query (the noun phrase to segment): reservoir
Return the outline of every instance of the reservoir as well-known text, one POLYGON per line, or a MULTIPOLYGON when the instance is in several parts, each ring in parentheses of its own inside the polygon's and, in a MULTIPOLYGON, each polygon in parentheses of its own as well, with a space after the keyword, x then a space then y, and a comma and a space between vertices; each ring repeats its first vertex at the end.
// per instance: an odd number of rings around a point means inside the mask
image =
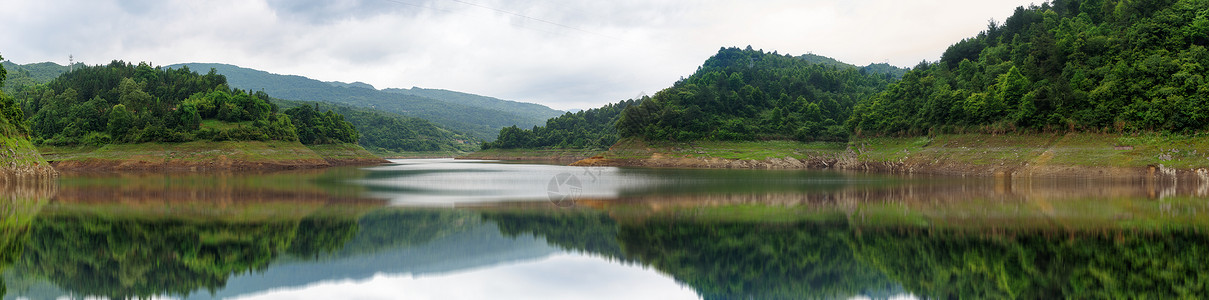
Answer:
POLYGON ((0 291, 4 299, 150 298, 171 299, 831 299, 1020 298, 1204 298, 1209 292, 1209 185, 1202 181, 960 177, 827 171, 675 169, 572 167, 553 164, 441 159, 411 159, 376 166, 258 173, 65 173, 53 182, 6 183, 0 191, 0 291))

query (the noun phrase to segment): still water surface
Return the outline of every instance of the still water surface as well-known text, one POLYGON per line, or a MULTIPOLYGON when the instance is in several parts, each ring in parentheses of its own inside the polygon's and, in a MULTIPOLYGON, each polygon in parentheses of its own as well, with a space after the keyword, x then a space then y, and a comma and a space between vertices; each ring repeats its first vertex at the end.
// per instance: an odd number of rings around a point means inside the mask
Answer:
POLYGON ((1209 292, 1209 220, 1209 187, 1199 182, 1111 181, 1084 179, 1002 179, 887 175, 817 171, 651 169, 559 166, 546 164, 456 160, 400 160, 376 167, 264 173, 183 174, 66 174, 56 182, 5 184, 0 193, 0 294, 5 299, 117 298, 254 299, 700 299, 1104 298, 1204 298, 1209 292))

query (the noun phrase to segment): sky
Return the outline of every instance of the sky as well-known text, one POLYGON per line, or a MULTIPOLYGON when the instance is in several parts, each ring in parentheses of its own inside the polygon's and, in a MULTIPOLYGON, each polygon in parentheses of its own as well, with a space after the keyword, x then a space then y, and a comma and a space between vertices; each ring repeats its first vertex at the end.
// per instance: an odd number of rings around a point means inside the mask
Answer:
POLYGON ((949 45, 983 31, 990 20, 1003 21, 1015 7, 1041 2, 1014 0, 724 0, 605 0, 222 0, 204 1, 142 0, 5 0, 0 6, 0 56, 19 64, 49 61, 66 65, 70 54, 76 61, 96 66, 117 59, 163 65, 192 62, 225 63, 281 74, 299 75, 325 81, 364 82, 379 88, 439 88, 546 105, 556 109, 585 109, 656 92, 689 75, 721 47, 747 47, 795 55, 814 53, 857 65, 885 63, 908 68, 924 60, 935 61, 949 45))

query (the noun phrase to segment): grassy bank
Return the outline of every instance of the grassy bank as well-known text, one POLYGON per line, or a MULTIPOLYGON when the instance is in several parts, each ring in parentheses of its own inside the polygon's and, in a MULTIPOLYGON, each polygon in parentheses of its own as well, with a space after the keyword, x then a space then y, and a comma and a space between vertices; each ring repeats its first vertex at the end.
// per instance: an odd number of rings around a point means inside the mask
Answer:
POLYGON ((182 143, 111 144, 101 147, 44 147, 39 150, 57 169, 72 170, 244 170, 257 169, 291 169, 324 167, 334 165, 328 159, 338 163, 356 159, 369 160, 381 160, 357 146, 337 145, 326 145, 309 148, 297 142, 271 141, 194 141, 182 143))
POLYGON ((355 144, 325 144, 321 145, 313 145, 305 146, 333 165, 360 165, 367 164, 384 163, 389 162, 380 157, 355 144))
POLYGON ((617 165, 663 167, 746 168, 830 168, 876 170, 900 172, 974 175, 1048 175, 1065 176, 1104 175, 1118 177, 1134 177, 1160 172, 1198 174, 1196 169, 1209 168, 1209 134, 1184 135, 1168 134, 1142 134, 1136 135, 1073 133, 1064 134, 987 135, 981 134, 941 135, 930 137, 891 138, 887 137, 859 138, 846 143, 775 141, 723 142, 713 141, 683 142, 649 142, 631 139, 621 141, 599 159, 587 159, 576 164, 585 165, 617 165))
POLYGON ((0 177, 7 177, 11 176, 22 177, 41 177, 54 176, 55 172, 29 140, 23 137, 4 136, 0 136, 0 177))
POLYGON ((1161 165, 1168 168, 1189 169, 1209 167, 1209 135, 1200 134, 1196 135, 1155 134, 1135 135, 1095 134, 1086 133, 1082 134, 988 135, 975 134, 959 135, 944 135, 931 138, 871 138, 858 140, 850 144, 862 161, 883 162, 897 161, 923 163, 939 160, 975 166, 1015 166, 1024 167, 1061 166, 1099 168, 1142 168, 1161 165))

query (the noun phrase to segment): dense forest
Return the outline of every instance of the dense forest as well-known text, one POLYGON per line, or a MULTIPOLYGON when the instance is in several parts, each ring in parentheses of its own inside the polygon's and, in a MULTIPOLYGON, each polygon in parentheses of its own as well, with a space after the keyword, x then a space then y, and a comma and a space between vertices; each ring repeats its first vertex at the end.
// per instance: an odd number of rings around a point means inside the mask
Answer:
MULTIPOLYGON (((12 137, 27 136, 29 129, 26 123, 24 114, 20 107, 13 98, 0 90, 0 133, 5 137, 12 137)), ((4 85, 8 75, 7 69, 0 65, 0 86, 4 85)), ((1 56, 0 60, 4 60, 1 56)))
POLYGON ((199 140, 223 141, 230 140, 271 140, 298 141, 300 132, 309 134, 304 142, 310 144, 355 141, 358 133, 339 117, 308 118, 294 123, 288 114, 280 113, 265 92, 248 92, 227 87, 225 77, 212 72, 202 75, 185 68, 175 69, 154 68, 144 63, 137 65, 114 60, 108 65, 77 68, 45 84, 24 88, 17 95, 24 113, 29 116, 31 138, 36 144, 59 145, 102 145, 110 143, 181 142, 199 140))
POLYGON ((860 135, 913 135, 965 131, 995 133, 1023 131, 1172 132, 1191 132, 1209 128, 1209 85, 1204 76, 1209 66, 1209 13, 1209 2, 1185 0, 1118 1, 1114 0, 1057 0, 1039 6, 1021 7, 1002 23, 992 21, 984 32, 948 47, 938 62, 923 62, 884 92, 860 102, 848 124, 849 129, 860 135))
POLYGON ((624 110, 617 124, 621 137, 641 137, 654 140, 688 141, 701 139, 722 140, 792 139, 804 141, 841 141, 847 139, 848 131, 843 125, 848 118, 855 103, 883 90, 896 77, 889 73, 866 72, 859 68, 823 63, 815 63, 802 58, 748 49, 724 48, 708 60, 690 77, 677 82, 671 87, 655 94, 650 100, 624 110))
POLYGON ((373 109, 353 106, 318 102, 272 99, 273 102, 284 108, 292 109, 298 107, 315 107, 319 110, 331 111, 347 120, 358 133, 357 144, 377 154, 389 156, 393 153, 408 152, 469 152, 478 149, 478 139, 446 129, 426 120, 373 109))
POLYGON ((317 106, 302 106, 289 109, 285 111, 297 128, 299 141, 305 144, 324 144, 355 143, 359 140, 359 135, 350 122, 345 121, 344 117, 331 111, 321 112, 317 106))
POLYGON ((561 116, 547 120, 545 127, 535 126, 531 129, 521 129, 515 126, 502 128, 496 141, 482 144, 482 149, 547 148, 574 149, 607 149, 618 141, 619 137, 615 125, 624 109, 642 102, 642 99, 630 99, 607 105, 603 107, 572 113, 568 112, 561 116))
POLYGON ((902 76, 911 69, 900 68, 886 63, 873 63, 863 67, 859 67, 851 64, 845 63, 829 57, 828 57, 810 53, 798 56, 798 58, 808 62, 819 64, 830 65, 838 67, 858 68, 863 72, 877 74, 887 74, 897 79, 902 77, 902 76))

